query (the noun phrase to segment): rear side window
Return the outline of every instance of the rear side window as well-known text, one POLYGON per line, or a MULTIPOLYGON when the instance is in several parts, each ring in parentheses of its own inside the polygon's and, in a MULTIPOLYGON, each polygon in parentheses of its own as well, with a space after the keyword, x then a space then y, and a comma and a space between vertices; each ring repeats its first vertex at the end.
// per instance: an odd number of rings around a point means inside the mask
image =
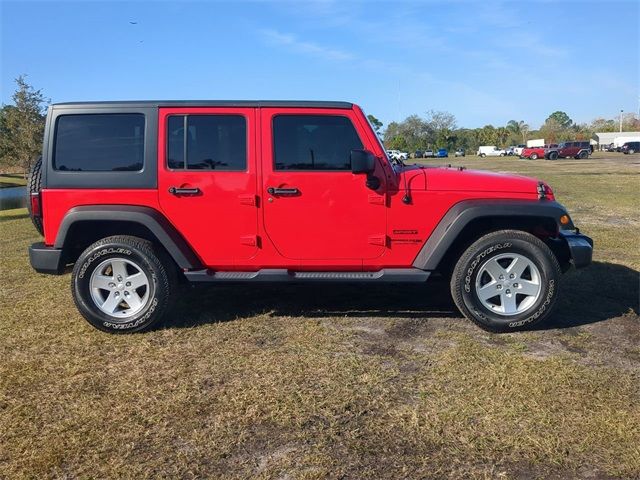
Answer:
POLYGON ((55 171, 139 171, 143 170, 144 154, 145 117, 141 114, 80 114, 78 115, 61 115, 56 122, 53 164, 55 171))
POLYGON ((278 115, 273 118, 273 133, 275 165, 275 170, 351 170, 350 159, 350 152, 354 149, 362 149, 363 145, 352 123, 347 117, 331 115, 278 115))
POLYGON ((186 169, 232 171, 245 171, 247 164, 247 129, 245 117, 238 115, 182 115, 178 116, 169 116, 167 124, 167 166, 172 169, 186 169))

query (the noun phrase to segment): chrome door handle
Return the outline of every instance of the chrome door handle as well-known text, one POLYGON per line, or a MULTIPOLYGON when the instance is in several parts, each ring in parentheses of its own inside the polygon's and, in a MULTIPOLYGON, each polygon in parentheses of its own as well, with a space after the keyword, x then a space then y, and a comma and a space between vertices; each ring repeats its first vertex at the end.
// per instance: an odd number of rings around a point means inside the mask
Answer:
POLYGON ((180 196, 180 195, 191 196, 197 195, 201 193, 200 189, 196 187, 192 188, 181 188, 173 186, 169 188, 169 193, 173 195, 180 196))
POLYGON ((298 188, 292 187, 294 188, 281 188, 270 187, 266 189, 268 190, 267 191, 270 195, 279 196, 294 196, 299 195, 300 192, 298 188))

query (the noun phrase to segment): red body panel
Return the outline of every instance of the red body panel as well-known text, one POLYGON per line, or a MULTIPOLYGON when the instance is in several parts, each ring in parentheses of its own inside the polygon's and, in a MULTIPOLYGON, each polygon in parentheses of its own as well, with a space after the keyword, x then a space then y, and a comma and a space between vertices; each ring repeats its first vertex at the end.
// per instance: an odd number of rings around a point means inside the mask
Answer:
POLYGON ((287 268, 299 270, 377 270, 381 268, 410 267, 420 249, 447 211, 462 200, 500 198, 538 200, 537 181, 531 178, 450 168, 409 166, 399 167, 390 165, 380 144, 359 107, 353 109, 313 108, 159 108, 158 189, 119 190, 101 189, 46 189, 41 193, 46 245, 53 245, 62 218, 73 207, 84 205, 119 204, 148 206, 162 212, 182 235, 206 266, 219 270, 257 270, 263 268, 287 268), (276 113, 345 115, 353 123, 364 146, 378 157, 375 174, 381 181, 380 189, 374 191, 365 186, 366 176, 345 171, 295 171, 274 169, 271 121, 276 113), (169 170, 166 165, 166 122, 168 114, 241 114, 247 121, 247 170, 241 172, 190 170, 169 170), (269 187, 297 187, 301 194, 291 197, 277 197, 266 192, 269 187), (169 193, 169 187, 199 187, 201 194, 194 196, 174 196, 169 193))

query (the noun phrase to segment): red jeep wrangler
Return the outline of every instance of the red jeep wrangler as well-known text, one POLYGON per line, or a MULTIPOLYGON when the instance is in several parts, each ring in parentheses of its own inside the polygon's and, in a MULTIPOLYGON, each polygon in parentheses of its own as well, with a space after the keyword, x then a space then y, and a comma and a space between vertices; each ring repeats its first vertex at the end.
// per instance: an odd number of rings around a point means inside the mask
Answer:
POLYGON ((585 159, 589 157, 592 153, 591 146, 589 141, 575 141, 571 142, 563 142, 558 145, 558 158, 568 158, 585 159))
POLYGON ((548 316, 557 300, 560 273, 572 263, 579 268, 591 263, 592 240, 580 233, 545 182, 524 177, 446 167, 428 167, 391 161, 360 108, 350 103, 266 101, 144 102, 61 103, 49 107, 42 160, 35 166, 30 179, 30 213, 45 241, 29 247, 30 263, 37 272, 60 274, 73 264, 71 292, 79 311, 96 328, 110 332, 133 332, 152 327, 167 312, 180 280, 197 282, 424 282, 436 272, 449 278, 453 299, 463 314, 487 330, 502 331, 533 325, 548 316))

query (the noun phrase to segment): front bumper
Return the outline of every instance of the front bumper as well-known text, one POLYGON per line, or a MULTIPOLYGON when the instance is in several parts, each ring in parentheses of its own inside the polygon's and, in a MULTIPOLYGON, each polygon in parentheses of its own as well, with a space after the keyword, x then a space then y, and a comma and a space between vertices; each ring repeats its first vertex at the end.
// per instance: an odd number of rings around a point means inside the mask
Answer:
POLYGON ((61 274, 64 270, 65 265, 63 261, 62 250, 51 247, 47 247, 43 242, 33 243, 29 248, 29 255, 30 263, 33 269, 40 273, 55 274, 61 274))
POLYGON ((593 241, 590 237, 582 234, 576 229, 576 231, 560 231, 560 238, 565 241, 569 251, 571 263, 577 268, 582 268, 587 266, 592 263, 593 241))

